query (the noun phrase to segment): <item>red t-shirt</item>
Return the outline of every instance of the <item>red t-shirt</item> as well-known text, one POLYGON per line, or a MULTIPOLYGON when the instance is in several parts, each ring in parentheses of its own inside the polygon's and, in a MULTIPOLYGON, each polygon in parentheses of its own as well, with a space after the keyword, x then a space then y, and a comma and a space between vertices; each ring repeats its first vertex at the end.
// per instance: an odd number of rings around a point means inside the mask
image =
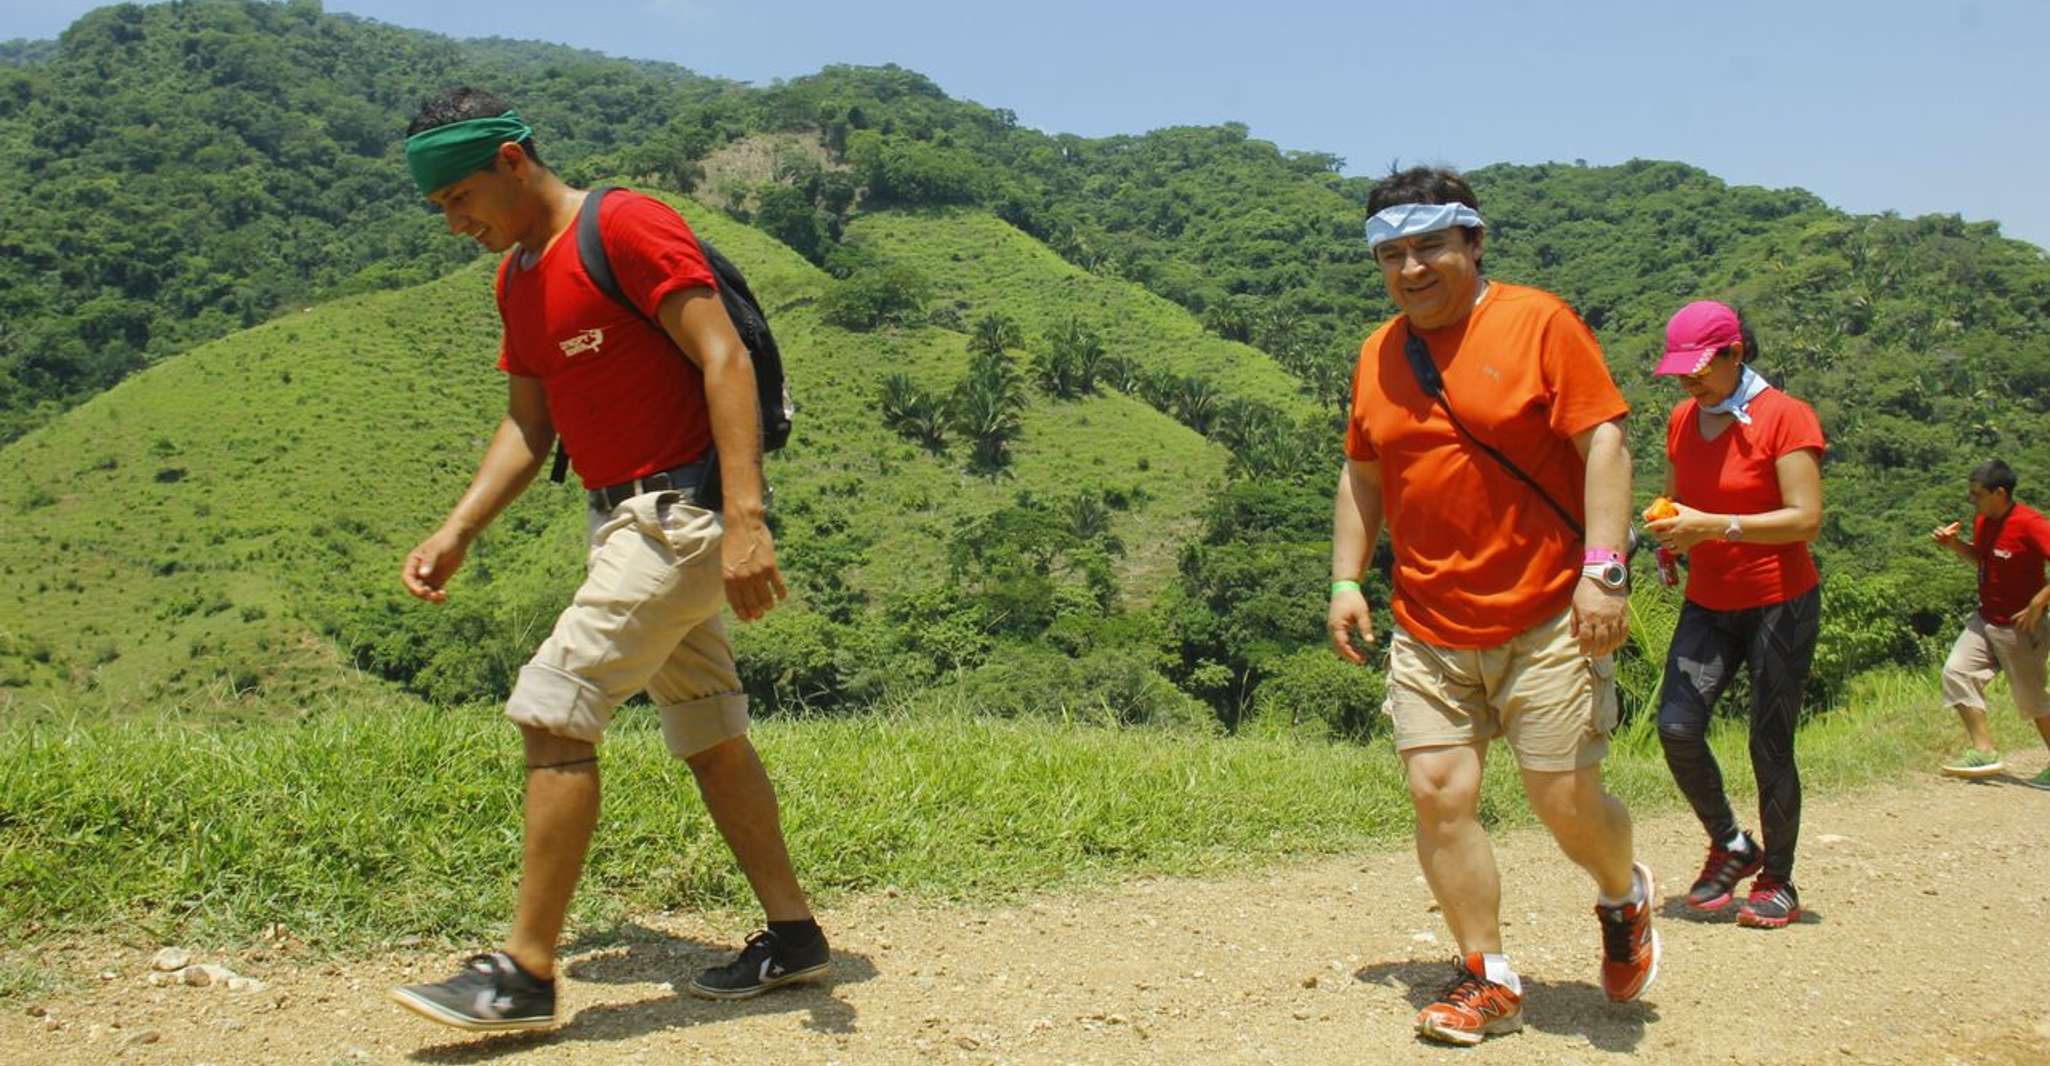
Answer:
POLYGON ((1978 592, 1980 613, 1988 623, 2005 626, 2013 624, 2013 619, 2045 585, 2044 564, 2050 553, 2050 523, 2035 508, 2016 502, 2003 519, 1990 520, 1982 515, 1974 519, 1973 544, 1980 552, 1978 592))
MULTIPOLYGON (((1749 403, 1750 425, 1734 421, 1713 440, 1704 440, 1699 428, 1698 402, 1690 398, 1676 405, 1669 420, 1666 450, 1678 501, 1696 509, 1721 514, 1751 515, 1784 508, 1775 462, 1782 456, 1804 449, 1824 450, 1825 439, 1817 417, 1811 407, 1776 388, 1768 388, 1749 403)), ((1762 544, 1709 540, 1690 549, 1686 599, 1711 610, 1735 611, 1784 602, 1809 592, 1820 578, 1806 543, 1762 544)))
MULTIPOLYGON (((1346 446, 1351 459, 1380 464, 1383 510, 1395 556, 1393 614, 1407 632, 1434 646, 1467 649, 1494 647, 1568 609, 1580 571, 1583 545, 1535 492, 1458 433, 1441 406, 1424 395, 1403 352, 1405 328, 1398 316, 1365 340, 1356 372, 1346 446)), ((1535 288, 1492 282, 1480 303, 1460 324, 1420 333, 1444 379, 1447 399, 1469 430, 1514 461, 1576 519, 1584 522, 1585 466, 1571 439, 1579 433, 1627 414, 1627 404, 1611 379, 1594 335, 1563 300, 1535 288)))
POLYGON ((697 460, 708 451, 712 438, 702 373, 652 321, 666 296, 691 287, 716 288, 716 281, 689 227, 671 207, 645 195, 622 191, 606 196, 600 218, 601 233, 618 286, 646 319, 604 295, 582 269, 573 222, 530 266, 522 267, 516 250, 499 271, 498 300, 504 329, 498 366, 502 371, 541 380, 553 423, 586 489, 607 487, 697 460))

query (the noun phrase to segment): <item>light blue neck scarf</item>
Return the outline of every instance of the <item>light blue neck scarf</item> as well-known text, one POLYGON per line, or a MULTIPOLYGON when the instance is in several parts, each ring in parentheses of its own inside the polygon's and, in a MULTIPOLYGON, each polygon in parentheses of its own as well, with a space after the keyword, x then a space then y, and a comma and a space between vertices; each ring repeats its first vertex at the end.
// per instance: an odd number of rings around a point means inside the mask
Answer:
POLYGON ((1730 395, 1718 403, 1701 405, 1701 410, 1708 413, 1730 415, 1742 424, 1750 425, 1752 420, 1747 407, 1757 396, 1772 386, 1746 364, 1741 369, 1739 381, 1730 395))

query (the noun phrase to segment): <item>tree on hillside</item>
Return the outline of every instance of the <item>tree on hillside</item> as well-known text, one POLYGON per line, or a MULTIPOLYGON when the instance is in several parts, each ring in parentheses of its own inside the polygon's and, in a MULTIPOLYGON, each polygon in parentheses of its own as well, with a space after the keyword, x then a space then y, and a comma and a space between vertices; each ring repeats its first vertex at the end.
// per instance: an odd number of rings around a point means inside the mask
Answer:
POLYGON ((953 427, 972 443, 971 470, 993 476, 1008 464, 1010 444, 1022 433, 1023 388, 1009 356, 999 352, 979 352, 973 357, 969 371, 957 386, 949 404, 953 427))
POLYGON ((1042 390, 1058 399, 1073 399, 1094 392, 1105 356, 1102 340, 1096 332, 1074 319, 1068 319, 1051 331, 1046 340, 1046 348, 1034 355, 1033 362, 1034 373, 1042 390))
POLYGON ((908 376, 900 372, 886 376, 881 388, 880 403, 885 425, 934 452, 944 451, 949 412, 946 403, 912 382, 908 376))
POLYGON ((969 335, 967 346, 970 352, 985 355, 996 355, 1022 344, 1022 331, 1016 321, 1004 313, 992 311, 985 314, 976 320, 969 335))
POLYGON ((1126 356, 1111 354, 1104 357, 1100 365, 1099 373, 1101 380, 1121 392, 1129 395, 1135 392, 1138 386, 1140 369, 1135 361, 1126 356))
POLYGON ((1191 376, 1180 379, 1176 387, 1172 399, 1174 416, 1197 432, 1207 435, 1223 402, 1223 394, 1211 379, 1191 376))
POLYGON ((911 324, 923 316, 923 306, 928 297, 929 284, 916 269, 904 264, 871 264, 859 269, 835 285, 820 302, 820 316, 829 324, 843 329, 863 331, 886 325, 903 326, 911 324))

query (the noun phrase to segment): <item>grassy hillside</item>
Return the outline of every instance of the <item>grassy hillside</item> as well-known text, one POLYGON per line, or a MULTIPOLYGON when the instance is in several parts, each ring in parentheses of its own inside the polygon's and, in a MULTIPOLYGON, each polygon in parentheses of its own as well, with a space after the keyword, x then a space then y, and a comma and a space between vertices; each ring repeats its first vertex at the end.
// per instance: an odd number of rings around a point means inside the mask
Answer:
POLYGON ((1017 316, 1028 335, 1044 335, 1069 318, 1078 318, 1101 333, 1110 352, 1129 356, 1149 368, 1212 378, 1231 396, 1265 402, 1297 415, 1310 412, 1297 381, 1264 352, 1206 331, 1184 308, 1130 283, 1083 270, 1004 221, 978 211, 943 210, 935 211, 891 211, 858 216, 848 224, 846 241, 855 248, 872 249, 891 261, 911 264, 935 285, 935 302, 956 304, 966 317, 990 305, 1017 316))
MULTIPOLYGON (((210 344, 144 372, 0 452, 21 475, 0 494, 0 548, 9 591, 0 597, 0 681, 22 708, 39 692, 97 690, 129 706, 216 685, 289 699, 374 683, 345 667, 359 661, 377 672, 433 643, 438 650, 401 671, 430 692, 498 687, 542 634, 578 573, 579 502, 570 490, 538 485, 478 544, 444 611, 404 600, 393 577, 398 560, 458 495, 503 405, 488 271, 480 265, 417 288, 326 304, 210 344)), ((881 378, 899 370, 942 389, 968 362, 964 336, 934 327, 854 333, 821 324, 812 305, 833 280, 773 240, 686 200, 677 204, 749 272, 780 333, 801 410, 796 442, 771 462, 785 555, 800 599, 825 576, 843 579, 880 608, 945 576, 947 541, 961 519, 1002 509, 1022 493, 1055 500, 1095 486, 1127 502, 1112 527, 1128 550, 1119 570, 1131 601, 1143 603, 1158 589, 1225 464, 1223 450, 1136 400, 1113 392, 1065 403, 1032 398, 1012 465, 994 478, 969 473, 958 449, 934 455, 885 429, 876 408, 881 378), (855 557, 844 570, 823 551, 853 545, 855 557)), ((949 296, 1036 322, 1050 319, 1076 271, 1011 231, 1018 261, 1003 282, 956 278, 949 296)), ((1125 284, 1087 279, 1107 321, 1142 306, 1163 326, 1130 342, 1135 357, 1166 364, 1200 331, 1177 310, 1125 284)), ((1006 228, 982 216, 919 223, 940 256, 1006 228)), ((1283 394, 1288 383, 1253 350, 1238 347, 1239 376, 1283 394)))

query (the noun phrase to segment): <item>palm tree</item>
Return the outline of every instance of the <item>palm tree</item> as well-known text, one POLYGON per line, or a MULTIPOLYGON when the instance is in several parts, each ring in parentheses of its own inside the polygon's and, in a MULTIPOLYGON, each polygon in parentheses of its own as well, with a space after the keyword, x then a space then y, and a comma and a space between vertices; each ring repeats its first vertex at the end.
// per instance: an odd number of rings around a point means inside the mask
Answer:
POLYGON ((1199 433, 1207 435, 1220 406, 1222 395, 1210 379, 1191 376, 1181 379, 1172 398, 1176 417, 1199 433))
POLYGON ((1051 349, 1035 354, 1032 361, 1033 371, 1041 389, 1049 395, 1061 399, 1072 399, 1081 393, 1080 372, 1071 350, 1057 343, 1051 349))
POLYGON ((1103 355, 1098 367, 1098 377, 1121 392, 1131 394, 1138 388, 1140 369, 1135 362, 1127 357, 1119 355, 1103 355))
POLYGON ((975 322, 968 341, 968 350, 974 353, 992 355, 1000 354, 1007 349, 1018 347, 1022 342, 1022 331, 1015 320, 999 312, 989 312, 975 322))
POLYGON ((890 375, 883 381, 880 394, 880 406, 885 425, 893 429, 900 429, 907 414, 921 392, 904 373, 898 372, 890 375))
POLYGON ((880 404, 885 425, 933 451, 944 451, 947 420, 946 405, 925 390, 914 385, 907 375, 900 372, 891 375, 883 381, 880 404))
POLYGON ((1019 411, 1022 403, 1012 392, 989 379, 972 377, 963 381, 956 391, 952 408, 952 422, 955 428, 974 443, 970 467, 980 472, 993 474, 1007 464, 1009 444, 1023 432, 1019 411))
POLYGON ((1078 320, 1071 318, 1053 330, 1048 339, 1053 349, 1065 353, 1073 367, 1074 391, 1063 395, 1082 395, 1094 392, 1106 355, 1101 335, 1078 320))

